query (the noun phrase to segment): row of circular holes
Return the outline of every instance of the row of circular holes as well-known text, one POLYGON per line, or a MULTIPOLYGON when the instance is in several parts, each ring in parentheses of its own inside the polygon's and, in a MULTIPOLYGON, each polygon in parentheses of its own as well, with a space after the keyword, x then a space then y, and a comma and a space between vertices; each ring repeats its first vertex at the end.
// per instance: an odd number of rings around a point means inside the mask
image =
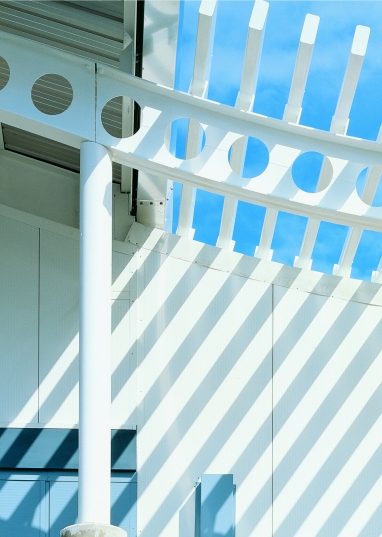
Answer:
MULTIPOLYGON (((57 115, 67 110, 73 101, 73 89, 68 80, 60 75, 48 74, 39 78, 33 85, 31 94, 33 103, 39 111, 51 115, 57 115)), ((332 178, 332 169, 326 175, 326 180, 321 182, 318 189, 320 174, 325 158, 321 153, 310 151, 298 156, 292 165, 292 176, 295 183, 298 188, 308 193, 319 192, 328 186, 332 178)), ((231 155, 242 141, 238 139, 232 146, 229 153, 229 162, 234 172, 245 178, 253 178, 262 174, 268 166, 269 160, 269 154, 268 149, 262 141, 252 137, 242 137, 246 140, 247 148, 243 169, 239 169, 231 155)), ((177 141, 175 146, 166 142, 167 147, 170 153, 181 159, 186 159, 185 149, 186 145, 186 135, 189 122, 189 118, 177 118, 169 127, 165 139, 170 140, 170 132, 177 131, 177 136, 171 138, 177 141)), ((122 97, 115 97, 108 102, 102 110, 101 121, 106 131, 113 136, 122 138, 121 114, 116 113, 117 123, 110 122, 110 118, 113 114, 113 109, 118 111, 122 109, 122 97)), ((10 77, 10 71, 9 66, 5 59, 0 56, 0 91, 6 86, 10 77)), ((357 192, 361 199, 367 170, 363 170, 357 179, 356 184, 357 192)), ((205 143, 205 133, 203 128, 199 125, 200 138, 199 153, 203 150, 205 143)), ((371 205, 376 206, 382 206, 380 187, 371 205)))

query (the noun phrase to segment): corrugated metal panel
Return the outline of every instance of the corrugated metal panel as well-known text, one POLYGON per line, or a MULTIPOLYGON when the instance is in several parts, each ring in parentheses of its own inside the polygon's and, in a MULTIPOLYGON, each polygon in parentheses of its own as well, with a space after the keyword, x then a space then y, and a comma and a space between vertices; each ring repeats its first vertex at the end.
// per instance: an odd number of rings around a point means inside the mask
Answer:
POLYGON ((60 166, 73 171, 79 172, 80 166, 80 154, 79 150, 71 147, 17 128, 3 124, 3 136, 5 149, 22 154, 60 166))
POLYGON ((123 47, 123 0, 117 1, 79 2, 25 1, 0 2, 0 30, 23 36, 57 48, 114 66, 118 66, 119 56, 123 47))
MULTIPOLYGON (((8 125, 2 124, 3 137, 5 149, 14 152, 40 160, 79 173, 80 169, 80 150, 60 143, 8 125)), ((121 165, 113 162, 113 182, 121 183, 121 165)))

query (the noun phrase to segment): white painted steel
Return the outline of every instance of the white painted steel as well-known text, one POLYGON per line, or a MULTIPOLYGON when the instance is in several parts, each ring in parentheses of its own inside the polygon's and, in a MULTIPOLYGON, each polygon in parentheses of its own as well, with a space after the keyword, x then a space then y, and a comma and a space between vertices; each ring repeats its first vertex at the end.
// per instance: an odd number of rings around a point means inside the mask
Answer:
POLYGON ((314 15, 306 15, 302 32, 291 86, 288 101, 284 111, 283 120, 288 122, 299 123, 302 109, 302 105, 311 58, 319 24, 319 17, 314 15))
MULTIPOLYGON (((193 76, 189 91, 191 95, 199 97, 206 97, 208 90, 208 85, 212 54, 217 7, 217 0, 202 0, 199 10, 198 19, 198 26, 196 40, 193 76)), ((177 233, 181 236, 192 237, 194 232, 192 228, 196 193, 195 188, 188 185, 183 185, 182 190, 177 233)), ((201 145, 201 139, 200 124, 191 118, 188 125, 186 144, 186 159, 192 159, 197 156, 200 151, 201 145)))
POLYGON ((316 239, 320 224, 320 221, 316 219, 309 219, 306 226, 303 240, 299 256, 295 257, 294 266, 301 268, 311 268, 312 262, 312 254, 316 239))
POLYGON ((349 119, 349 115, 361 70, 367 47, 370 32, 370 28, 358 25, 356 28, 349 59, 341 90, 335 113, 332 119, 330 131, 339 134, 345 134, 347 130, 349 119))
POLYGON ((278 214, 277 210, 268 208, 266 211, 262 230, 260 239, 259 244, 255 251, 255 256, 261 259, 270 259, 273 253, 271 249, 271 245, 273 237, 278 214))
MULTIPOLYGON (((207 190, 276 209, 347 225, 352 225, 380 231, 381 208, 369 207, 360 200, 355 189, 355 182, 359 172, 367 166, 382 164, 382 155, 378 143, 320 131, 237 110, 152 84, 104 66, 97 76, 97 141, 110 148, 114 160, 150 173, 207 190), (109 99, 122 94, 127 94, 143 106, 145 115, 151 109, 149 124, 144 118, 140 131, 128 139, 119 140, 107 134, 103 129, 100 119, 102 108, 109 99), (163 142, 165 129, 176 117, 190 117, 207 125, 207 145, 199 156, 184 162, 169 155, 163 142), (231 144, 242 135, 259 137, 272 150, 269 166, 258 178, 245 180, 232 173, 227 156, 231 144), (290 169, 294 160, 302 150, 318 151, 327 156, 334 170, 333 181, 321 192, 313 194, 298 190, 293 182, 290 169)), ((78 119, 92 117, 93 112, 89 78, 73 68, 73 58, 55 51, 48 57, 46 48, 33 42, 33 54, 42 61, 28 63, 28 69, 36 74, 45 68, 44 64, 54 61, 56 52, 60 55, 60 74, 64 74, 75 87, 73 104, 63 115, 45 118, 28 108, 28 93, 36 75, 24 78, 21 84, 19 78, 25 73, 16 74, 0 94, 1 120, 6 116, 10 125, 15 123, 40 134, 64 141, 77 147, 83 135, 92 140, 90 132, 81 131, 85 124, 94 133, 90 121, 78 119), (78 106, 81 110, 73 121, 78 106), (87 114, 88 106, 92 111, 87 114)), ((25 47, 20 46, 21 40, 14 41, 2 34, 1 47, 10 44, 15 57, 24 59, 25 47)), ((0 52, 8 59, 7 48, 0 52)))
POLYGON ((178 235, 187 237, 192 238, 195 230, 192 228, 192 224, 194 212, 195 200, 195 189, 190 185, 183 184, 182 190, 179 213, 178 227, 177 232, 178 235))
POLYGON ((254 6, 249 23, 243 67, 240 88, 236 103, 236 108, 247 111, 252 110, 254 100, 256 91, 258 72, 260 61, 266 21, 269 7, 269 3, 263 0, 256 0, 254 6))
POLYGON ((351 268, 362 234, 363 229, 354 227, 349 229, 342 251, 338 265, 335 266, 333 271, 334 275, 350 277, 351 268))
MULTIPOLYGON (((294 264, 295 266, 301 268, 311 268, 312 262, 312 254, 316 239, 320 224, 319 220, 311 217, 307 222, 303 240, 300 250, 300 255, 295 257, 294 264)), ((316 190, 320 191, 326 188, 330 183, 333 173, 333 169, 330 161, 326 158, 324 158, 319 175, 316 190)))
MULTIPOLYGON (((269 3, 262 0, 257 0, 254 4, 249 24, 243 68, 240 88, 236 102, 236 108, 246 111, 251 111, 255 97, 259 65, 266 21, 269 5, 269 3)), ((237 200, 231 197, 226 196, 224 200, 224 204, 219 236, 216 245, 221 248, 234 249, 234 244, 232 237, 237 209, 237 200)), ((236 174, 241 175, 243 171, 248 140, 246 137, 242 137, 234 143, 231 150, 230 163, 232 169, 236 174)))
POLYGON ((234 241, 232 241, 232 237, 234 226, 237 208, 237 200, 231 197, 226 196, 224 200, 223 212, 222 217, 219 237, 217 241, 216 246, 220 248, 230 249, 232 250, 234 246, 234 241))
POLYGON ((200 97, 206 97, 208 90, 208 83, 211 65, 212 50, 214 38, 214 33, 216 20, 217 4, 217 0, 202 0, 199 11, 194 63, 193 76, 189 91, 189 94, 200 97))
POLYGON ((110 438, 111 422, 110 414, 111 402, 111 317, 110 300, 111 296, 112 208, 112 164, 108 149, 91 141, 81 144, 80 201, 80 354, 79 443, 79 523, 88 522, 110 524, 110 484, 111 450, 110 438))
POLYGON ((93 122, 95 102, 95 74, 94 63, 83 58, 54 49, 26 39, 0 32, 0 55, 7 59, 10 69, 10 81, 0 93, 0 121, 6 124, 79 148, 82 141, 93 140, 95 135, 93 122), (31 98, 31 92, 34 82, 40 77, 48 73, 59 74, 69 81, 73 89, 73 100, 71 106, 63 113, 56 115, 47 115, 36 109, 31 98))

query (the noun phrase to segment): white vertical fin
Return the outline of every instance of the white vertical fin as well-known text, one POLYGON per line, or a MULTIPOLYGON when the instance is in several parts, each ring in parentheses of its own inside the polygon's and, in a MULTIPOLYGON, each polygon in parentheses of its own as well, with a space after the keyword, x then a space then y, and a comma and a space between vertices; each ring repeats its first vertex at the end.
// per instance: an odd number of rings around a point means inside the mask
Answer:
POLYGON ((339 134, 345 134, 347 130, 349 120, 349 116, 361 70, 367 47, 370 33, 370 28, 364 26, 358 25, 355 32, 349 59, 342 86, 335 113, 332 119, 330 131, 339 134))
POLYGON ((382 256, 381 258, 378 267, 376 271, 372 271, 372 279, 371 277, 372 282, 378 283, 382 283, 382 256))
MULTIPOLYGON (((251 16, 249 24, 240 88, 236 102, 236 108, 247 111, 252 109, 255 96, 262 45, 269 3, 263 0, 256 0, 251 16)), ((234 245, 232 237, 237 208, 237 200, 226 197, 224 201, 224 205, 220 230, 217 246, 222 248, 233 249, 234 245)), ((247 146, 247 138, 243 137, 236 142, 233 147, 230 161, 232 169, 240 176, 243 170, 247 146)))
MULTIPOLYGON (((208 85, 211 63, 217 7, 217 0, 202 0, 199 10, 193 76, 190 87, 189 94, 200 97, 206 97, 208 90, 208 85)), ((183 184, 181 199, 177 234, 191 238, 193 237, 194 231, 192 228, 195 200, 195 188, 189 185, 183 184)), ((199 123, 191 119, 189 122, 186 146, 186 159, 195 157, 199 152, 201 141, 201 135, 199 123)))
POLYGON ((305 268, 311 268, 312 262, 312 254, 316 239, 320 223, 320 221, 316 219, 309 219, 307 223, 303 240, 299 256, 295 258, 294 262, 294 266, 304 269, 305 268))
POLYGON ((216 18, 217 4, 217 0, 202 0, 199 11, 194 64, 193 76, 189 92, 193 96, 205 97, 208 90, 208 83, 210 71, 216 18))
POLYGON ((302 103, 306 85, 311 58, 316 37, 320 18, 317 15, 307 14, 304 23, 299 45, 298 53, 287 105, 285 107, 283 119, 288 122, 298 123, 300 119, 302 103))
POLYGON ((362 234, 362 228, 349 228, 345 243, 342 251, 338 265, 334 265, 333 274, 343 277, 350 277, 351 270, 354 257, 358 247, 362 234))
POLYGON ((180 206, 179 215, 177 234, 184 237, 193 238, 194 233, 194 229, 192 229, 192 224, 194 211, 195 199, 195 188, 187 184, 182 184, 182 190, 180 206))
POLYGON ((263 0, 256 0, 250 19, 247 37, 245 53, 242 73, 241 84, 236 103, 236 107, 242 110, 249 111, 252 109, 255 95, 263 40, 266 21, 269 5, 269 3, 263 0))
MULTIPOLYGON (((284 111, 284 120, 290 122, 298 123, 301 115, 301 106, 304 94, 313 48, 317 33, 320 18, 314 15, 308 14, 305 19, 301 35, 299 47, 288 102, 284 111)), ((278 211, 267 209, 264 221, 262 233, 259 246, 256 250, 255 256, 264 259, 270 257, 271 252, 270 248, 272 241, 276 223, 278 211)), ((311 229, 307 229, 301 251, 300 257, 296 257, 295 263, 302 268, 309 265, 311 259, 305 259, 309 251, 312 251, 318 228, 318 224, 314 224, 311 229), (304 249, 305 239, 307 243, 304 249)))
POLYGON ((269 207, 266 211, 259 245, 255 251, 255 256, 261 259, 266 259, 271 258, 272 253, 271 249, 270 249, 274 233, 278 212, 276 209, 269 209, 269 207))
POLYGON ((216 246, 223 249, 233 250, 234 246, 234 241, 232 241, 232 237, 234 226, 237 208, 237 199, 227 196, 226 196, 224 200, 224 204, 221 223, 220 229, 220 233, 218 238, 216 246))
MULTIPOLYGON (((366 204, 371 205, 374 199, 379 182, 382 172, 382 166, 378 165, 374 165, 369 168, 367 172, 365 183, 361 198, 366 204)), ((378 134, 377 140, 378 144, 382 142, 382 125, 378 134)))

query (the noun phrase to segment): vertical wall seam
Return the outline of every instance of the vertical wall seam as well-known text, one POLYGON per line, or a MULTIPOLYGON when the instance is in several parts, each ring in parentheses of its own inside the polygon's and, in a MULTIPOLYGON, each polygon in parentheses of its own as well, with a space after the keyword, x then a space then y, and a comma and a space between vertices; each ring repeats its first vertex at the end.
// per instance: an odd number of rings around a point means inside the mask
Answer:
POLYGON ((98 96, 97 91, 97 63, 95 63, 94 66, 94 140, 96 143, 97 139, 97 100, 98 96))
POLYGON ((37 413, 37 422, 40 423, 40 342, 41 320, 41 230, 42 229, 38 228, 38 273, 37 292, 38 296, 37 303, 37 402, 38 406, 37 413))
POLYGON ((274 356, 274 284, 271 284, 272 295, 271 302, 271 342, 271 373, 272 377, 271 384, 272 411, 271 422, 271 430, 272 428, 271 437, 272 445, 271 454, 272 466, 271 489, 272 500, 271 511, 271 527, 272 537, 273 537, 274 533, 274 526, 273 528, 274 520, 273 506, 274 504, 274 420, 274 356))

